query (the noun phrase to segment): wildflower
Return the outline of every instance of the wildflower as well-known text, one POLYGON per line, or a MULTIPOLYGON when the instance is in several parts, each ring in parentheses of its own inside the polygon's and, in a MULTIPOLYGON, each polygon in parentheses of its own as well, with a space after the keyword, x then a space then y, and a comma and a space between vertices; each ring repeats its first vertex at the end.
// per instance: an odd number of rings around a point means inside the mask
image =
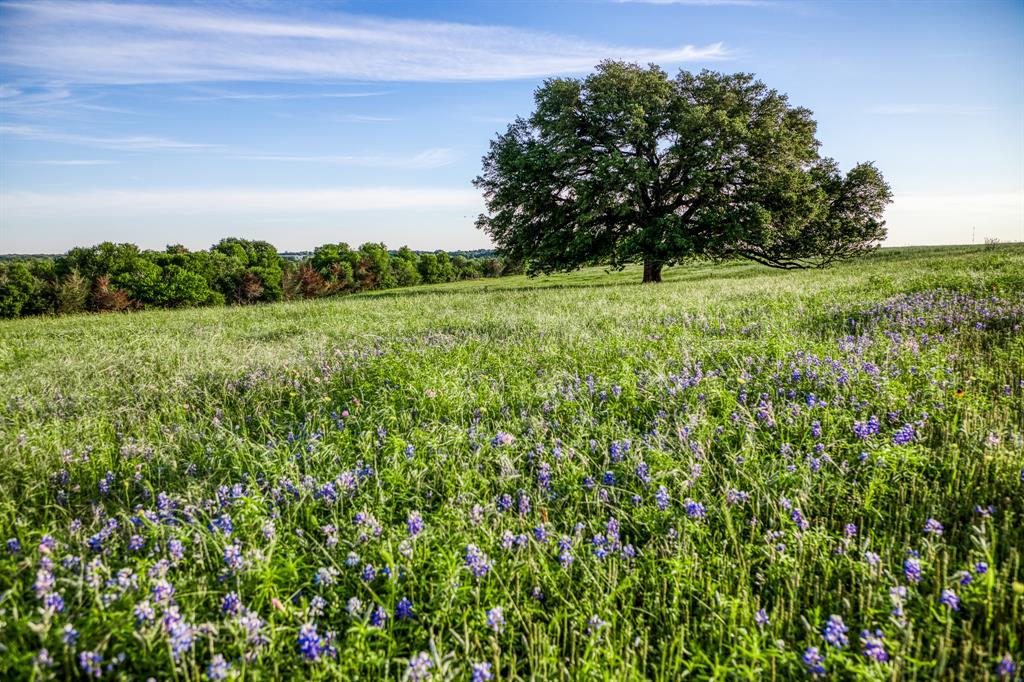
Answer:
POLYGON ((243 565, 242 552, 241 546, 237 544, 233 544, 225 547, 223 557, 225 563, 231 571, 240 571, 243 565))
POLYGON ((63 612, 65 606, 63 597, 58 593, 49 593, 44 598, 44 609, 54 613, 59 613, 63 612))
POLYGON ((503 614, 503 610, 501 606, 496 606, 486 612, 486 618, 487 626, 492 629, 496 633, 501 633, 505 624, 505 620, 503 614))
POLYGON ((587 627, 587 634, 590 636, 597 636, 603 628, 607 627, 608 623, 595 614, 588 620, 587 627))
POLYGON ((515 439, 511 434, 501 431, 499 431, 491 442, 492 446, 497 447, 509 445, 513 443, 515 439))
POLYGON ((69 623, 64 626, 62 634, 62 640, 66 647, 73 648, 77 642, 80 633, 69 623))
POLYGON ((928 518, 924 526, 924 533, 938 536, 942 536, 944 530, 942 524, 934 518, 928 518))
POLYGON ((415 538, 423 531, 424 525, 421 515, 418 511, 410 511, 407 518, 407 528, 410 538, 415 538))
POLYGON ((754 617, 755 622, 759 627, 763 627, 769 624, 770 620, 768 615, 765 609, 761 607, 756 613, 754 617))
POLYGON ((471 664, 471 682, 490 682, 494 678, 491 668, 491 664, 486 662, 479 662, 471 664))
POLYGON ((844 623, 840 615, 831 615, 823 631, 823 635, 826 642, 832 646, 840 649, 848 644, 848 638, 847 636, 848 628, 844 623))
POLYGON ((655 494, 655 499, 657 507, 659 511, 665 511, 669 508, 670 500, 666 486, 660 486, 655 494))
POLYGON ((988 569, 988 564, 983 561, 975 563, 974 570, 977 575, 983 575, 987 573, 988 569))
POLYGON ((155 610, 147 598, 137 603, 133 610, 137 625, 141 625, 145 623, 152 623, 155 619, 155 610))
POLYGON ((844 534, 846 538, 852 538, 856 537, 858 530, 856 524, 848 523, 844 528, 844 534))
POLYGON ((706 510, 704 505, 689 498, 687 498, 684 503, 685 510, 689 518, 696 520, 702 520, 706 518, 706 510))
POLYGON ((892 440, 893 444, 899 446, 907 445, 914 441, 916 437, 916 432, 914 426, 911 424, 904 424, 904 426, 897 430, 894 434, 892 440))
POLYGON ((372 564, 366 564, 362 570, 361 577, 364 582, 372 582, 376 577, 376 570, 372 564))
POLYGON ((473 544, 471 544, 466 547, 464 561, 465 565, 475 577, 480 578, 486 575, 491 568, 488 557, 473 544))
POLYGON ((370 626, 378 628, 382 628, 386 622, 388 617, 387 613, 382 606, 378 605, 371 611, 370 618, 370 626))
POLYGON ((91 677, 100 678, 103 672, 103 668, 102 664, 103 658, 98 652, 88 651, 82 651, 79 656, 79 665, 86 677, 91 677))
POLYGON ((222 654, 215 654, 211 660, 207 667, 207 678, 212 681, 217 680, 224 680, 229 676, 231 669, 231 665, 224 658, 222 654))
POLYGON ((813 677, 823 677, 826 671, 823 664, 824 660, 817 647, 812 647, 807 648, 802 658, 809 674, 813 677))
POLYGON ((47 648, 42 648, 38 653, 35 660, 37 665, 43 668, 53 667, 54 661, 47 648))
POLYGON ((413 602, 407 598, 403 597, 398 603, 395 610, 395 617, 399 620, 408 620, 413 618, 413 602))
POLYGON ((173 585, 167 581, 162 579, 155 582, 151 588, 151 594, 158 603, 169 602, 175 593, 175 589, 173 585))
POLYGON ((860 636, 863 654, 868 658, 874 661, 881 663, 888 661, 889 657, 883 642, 883 633, 879 630, 875 630, 874 635, 868 630, 863 630, 860 636))
POLYGON ((362 604, 361 600, 357 597, 353 596, 347 602, 346 608, 348 612, 351 616, 357 615, 362 609, 362 604))
POLYGON ((410 659, 407 671, 407 678, 412 682, 420 682, 431 679, 432 675, 430 670, 434 665, 429 655, 425 652, 420 652, 414 658, 410 659))
POLYGON ((996 671, 999 676, 1004 679, 1009 679, 1016 672, 1017 667, 1010 655, 1007 653, 1001 658, 996 667, 996 671))
POLYGON ((20 552, 21 548, 20 541, 16 538, 11 538, 6 541, 6 546, 8 550, 11 554, 16 554, 20 552))
POLYGON ((307 660, 315 661, 319 659, 326 649, 325 641, 320 637, 314 624, 308 623, 302 626, 299 631, 297 641, 300 652, 307 660))
POLYGON ((943 589, 941 593, 939 602, 954 611, 959 611, 959 598, 951 589, 943 589))
POLYGON ((909 558, 904 561, 904 573, 908 582, 916 584, 920 582, 922 578, 922 571, 920 563, 916 558, 909 558))

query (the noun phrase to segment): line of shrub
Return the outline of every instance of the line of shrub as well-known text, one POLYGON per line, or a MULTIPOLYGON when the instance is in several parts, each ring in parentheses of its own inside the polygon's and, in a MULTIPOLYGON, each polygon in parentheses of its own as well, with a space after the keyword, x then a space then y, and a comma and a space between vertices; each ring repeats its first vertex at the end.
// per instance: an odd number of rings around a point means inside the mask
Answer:
POLYGON ((419 253, 405 247, 391 253, 383 243, 367 243, 354 250, 344 243, 322 245, 306 258, 295 260, 282 257, 270 243, 227 237, 205 251, 191 251, 180 245, 168 246, 165 251, 140 250, 135 244, 106 242, 92 247, 78 247, 61 256, 3 260, 0 264, 0 317, 184 307, 304 299, 382 289, 486 277, 496 277, 519 270, 503 260, 492 256, 473 258, 443 252, 419 253))

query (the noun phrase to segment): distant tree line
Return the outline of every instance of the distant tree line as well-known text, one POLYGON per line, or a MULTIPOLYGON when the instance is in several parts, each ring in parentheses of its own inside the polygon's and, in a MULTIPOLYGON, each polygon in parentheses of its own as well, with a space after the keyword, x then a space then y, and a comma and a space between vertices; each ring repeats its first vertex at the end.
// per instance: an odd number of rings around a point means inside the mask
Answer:
POLYGON ((191 251, 180 245, 169 246, 163 251, 140 250, 135 244, 106 242, 92 247, 77 248, 57 257, 32 257, 0 260, 0 317, 116 311, 267 302, 313 298, 400 287, 499 276, 522 271, 512 263, 486 252, 475 258, 441 252, 416 252, 406 247, 390 252, 383 243, 367 243, 354 250, 344 243, 322 245, 303 259, 284 258, 269 242, 226 237, 206 251, 191 251))

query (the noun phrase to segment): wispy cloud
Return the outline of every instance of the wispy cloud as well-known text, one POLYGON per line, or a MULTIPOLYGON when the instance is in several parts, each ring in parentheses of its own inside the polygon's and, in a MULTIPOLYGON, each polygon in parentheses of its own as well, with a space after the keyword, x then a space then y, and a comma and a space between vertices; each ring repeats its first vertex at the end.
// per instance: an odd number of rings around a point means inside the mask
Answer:
POLYGON ((868 107, 865 112, 869 114, 882 115, 972 115, 994 111, 994 107, 980 106, 954 106, 919 104, 888 104, 868 107))
POLYGON ((391 91, 374 91, 372 92, 339 92, 317 93, 235 93, 231 92, 207 95, 179 97, 178 101, 203 101, 236 100, 246 101, 250 100, 273 101, 342 98, 361 98, 387 95, 391 91))
POLYGON ((217 7, 156 5, 44 0, 37 2, 7 2, 0 19, 5 37, 0 49, 0 61, 29 73, 61 78, 70 83, 121 84, 309 79, 376 81, 469 81, 531 78, 588 71, 601 59, 617 58, 666 64, 724 59, 730 54, 722 43, 649 48, 618 46, 516 28, 369 17, 329 13, 308 22, 262 11, 217 7))
POLYGON ((621 4, 643 4, 666 5, 700 6, 704 7, 725 6, 742 6, 763 7, 778 6, 780 3, 773 0, 614 0, 614 2, 621 4))
POLYGON ((451 164, 455 160, 451 150, 443 148, 428 149, 412 156, 352 155, 297 155, 259 154, 239 155, 233 158, 250 160, 308 163, 320 163, 361 167, 386 168, 414 170, 433 169, 451 164))
POLYGON ((0 125, 0 137, 9 136, 30 140, 52 142, 120 151, 135 152, 184 150, 216 149, 218 145, 201 144, 145 135, 125 136, 107 136, 72 133, 28 125, 0 125))
POLYGON ((298 215, 372 210, 377 211, 423 209, 473 208, 482 205, 479 193, 471 189, 410 187, 353 187, 286 190, 246 187, 214 189, 100 190, 72 193, 11 191, 0 194, 5 221, 12 225, 30 218, 33 224, 78 215, 121 217, 152 214, 170 216, 225 214, 264 215, 298 215))
POLYGON ((25 162, 30 164, 41 165, 64 166, 89 166, 106 165, 118 163, 117 161, 104 159, 51 159, 49 160, 36 160, 25 162))

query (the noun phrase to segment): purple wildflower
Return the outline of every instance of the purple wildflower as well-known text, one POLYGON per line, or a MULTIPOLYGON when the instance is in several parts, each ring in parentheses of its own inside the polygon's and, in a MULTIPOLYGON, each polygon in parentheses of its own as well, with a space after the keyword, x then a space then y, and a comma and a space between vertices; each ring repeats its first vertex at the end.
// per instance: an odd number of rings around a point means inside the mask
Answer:
POLYGON ((844 623, 841 616, 832 614, 830 617, 823 631, 823 635, 826 642, 832 646, 841 649, 848 644, 848 638, 847 636, 848 628, 844 623))
POLYGON ((953 611, 959 611, 959 598, 951 589, 943 589, 941 593, 939 601, 953 611))
POLYGON ((807 648, 802 658, 808 673, 813 677, 821 677, 825 675, 824 660, 817 647, 811 647, 807 648))
POLYGON ((503 610, 501 606, 496 606, 486 612, 486 618, 487 626, 492 629, 496 633, 501 633, 505 624, 505 620, 503 614, 503 610))
POLYGON ((486 662, 479 662, 471 664, 471 682, 490 682, 494 678, 491 668, 491 664, 486 662))
POLYGON ((876 629, 873 634, 868 630, 863 630, 860 636, 863 654, 868 658, 874 661, 881 663, 888 661, 889 657, 883 642, 884 636, 882 632, 876 629))

